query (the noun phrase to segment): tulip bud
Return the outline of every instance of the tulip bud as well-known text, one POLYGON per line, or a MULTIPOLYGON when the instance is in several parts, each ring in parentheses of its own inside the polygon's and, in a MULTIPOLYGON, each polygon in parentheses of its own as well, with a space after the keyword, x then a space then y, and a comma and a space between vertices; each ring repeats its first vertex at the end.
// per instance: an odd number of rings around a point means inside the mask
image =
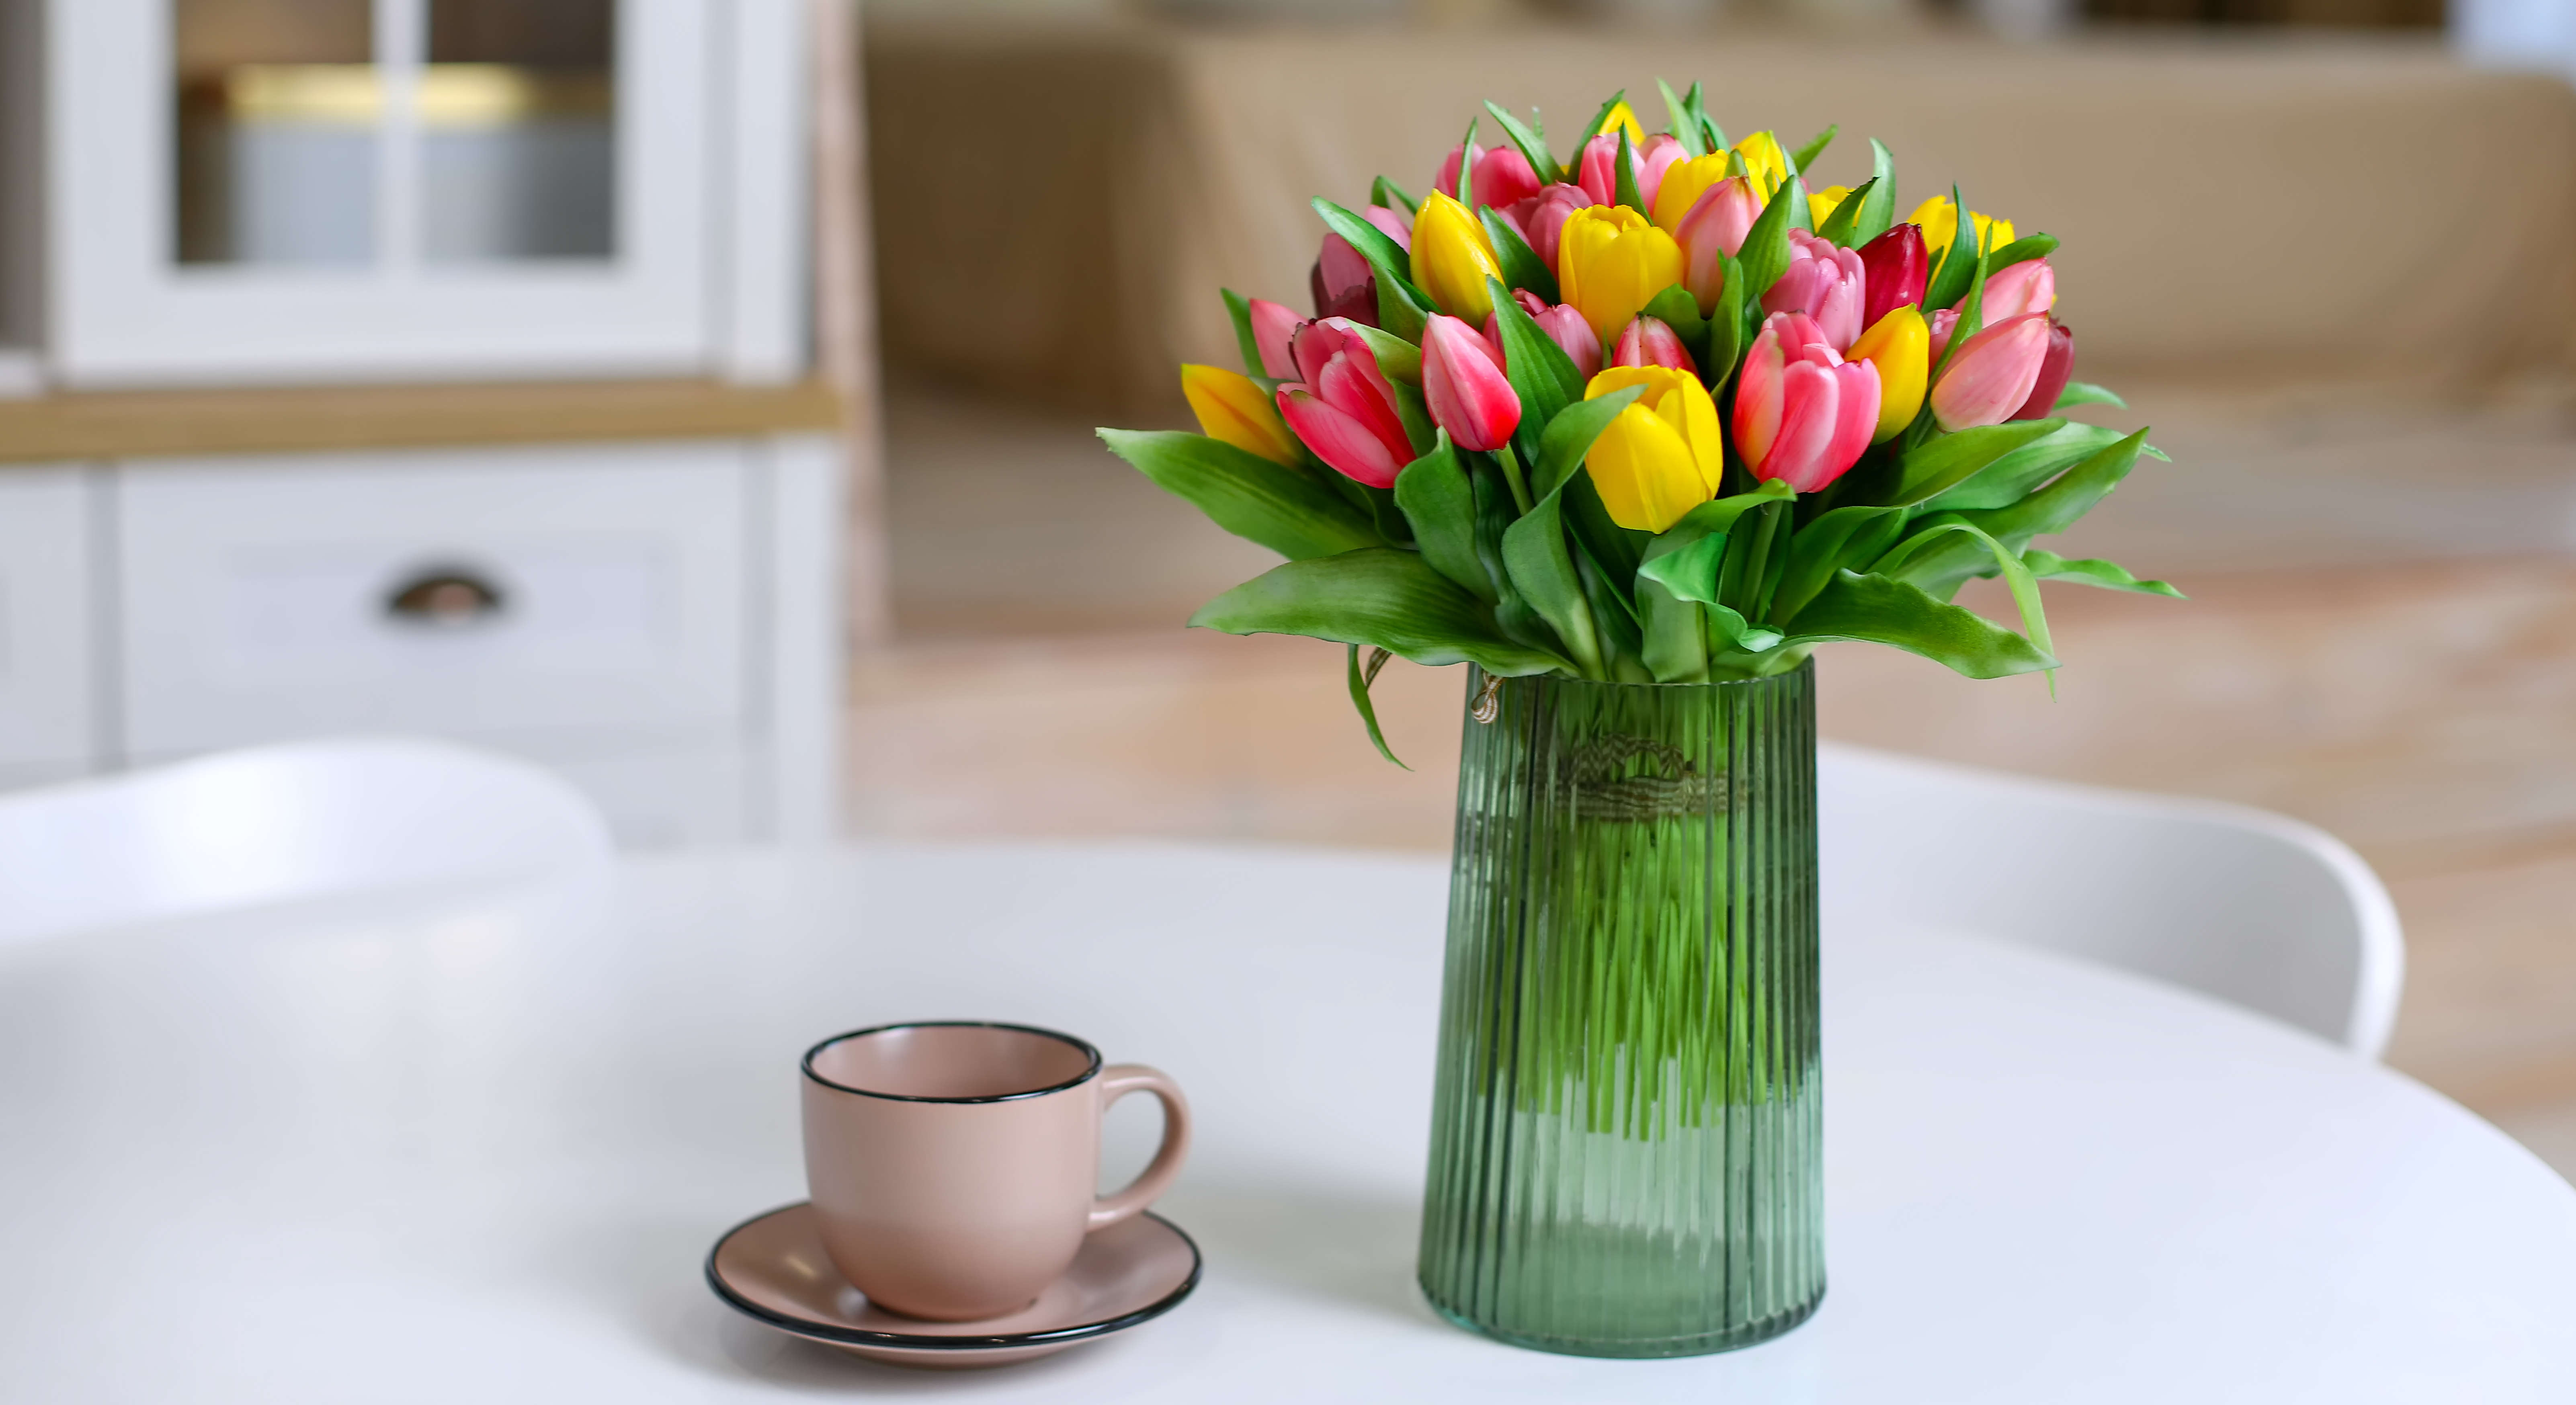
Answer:
POLYGON ((2073 341, 2071 330, 2051 318, 2049 324, 2049 343, 2030 397, 2011 418, 2017 420, 2046 418, 2051 415, 2071 376, 2073 341))
POLYGON ((1635 211, 1621 206, 1595 206, 1576 212, 1567 222, 1560 244, 1558 274, 1563 301, 1577 308, 1599 339, 1612 339, 1660 290, 1682 282, 1683 258, 1677 243, 1635 211))
POLYGON ((1403 213, 1386 206, 1371 204, 1362 211, 1363 218, 1374 227, 1386 234, 1401 248, 1409 252, 1412 220, 1403 213))
POLYGON ((1673 329, 1660 319, 1641 315, 1628 323, 1618 339, 1610 364, 1621 367, 1657 366, 1696 374, 1698 369, 1694 359, 1673 329))
MULTIPOLYGON (((1483 337, 1494 352, 1497 363, 1508 365, 1500 330, 1499 309, 1488 315, 1481 329, 1483 337)), ((1517 289, 1512 292, 1513 301, 1526 313, 1535 320, 1548 310, 1548 304, 1527 289, 1517 289)))
POLYGON ((1983 328, 1958 348, 1931 389, 1929 399, 1937 423, 1945 432, 2002 423, 2031 398, 2051 342, 2048 313, 2027 313, 1983 328))
POLYGON ((1861 332, 1864 297, 1864 271, 1858 253, 1806 232, 1791 229, 1791 262, 1761 301, 1766 313, 1802 311, 1815 320, 1827 340, 1838 352, 1848 348, 1861 332))
POLYGON ((1290 430, 1329 465, 1357 481, 1380 487, 1390 486, 1397 471, 1415 456, 1391 386, 1379 369, 1369 343, 1341 319, 1322 319, 1308 324, 1297 333, 1291 348, 1303 382, 1281 387, 1276 403, 1290 430))
POLYGON ((1601 369, 1602 351, 1600 340, 1579 312, 1569 304, 1557 304, 1534 317, 1539 329, 1560 347, 1587 381, 1601 369))
POLYGON ((1928 260, 1921 230, 1913 224, 1898 224, 1865 244, 1857 251, 1865 274, 1865 293, 1862 315, 1865 325, 1874 326, 1897 306, 1921 304, 1929 277, 1928 260))
POLYGON ((1557 266, 1562 229, 1567 219, 1576 211, 1592 204, 1589 195, 1579 186, 1561 183, 1545 187, 1537 196, 1514 207, 1516 220, 1532 250, 1546 267, 1553 269, 1557 266))
POLYGON ((1946 354, 1960 315, 1955 309, 1942 309, 1931 313, 1926 324, 1929 343, 1929 356, 1933 365, 1939 365, 1946 354))
POLYGON ((1424 398, 1433 419, 1460 447, 1489 452, 1507 443, 1523 412, 1519 398, 1507 379, 1500 359, 1473 327, 1458 318, 1435 314, 1427 320, 1422 346, 1424 398))
POLYGON ((1652 219, 1657 226, 1677 235, 1682 221, 1707 190, 1725 178, 1728 164, 1727 152, 1718 152, 1681 161, 1665 170, 1652 203, 1652 219))
POLYGON ((1659 366, 1606 368, 1587 383, 1587 400, 1633 386, 1643 387, 1643 394, 1601 431, 1585 455, 1585 467, 1608 515, 1619 527, 1652 532, 1666 531, 1692 508, 1715 497, 1723 481, 1724 442, 1714 402, 1696 375, 1659 366))
POLYGON ((1254 298, 1249 304, 1250 320, 1263 374, 1275 380, 1295 379, 1298 374, 1291 347, 1295 335, 1305 324, 1293 311, 1278 303, 1254 298))
POLYGON ((1183 392, 1204 433, 1209 437, 1293 468, 1303 460, 1298 446, 1262 388, 1246 376, 1216 367, 1186 364, 1180 368, 1183 392))
POLYGON ((1653 211, 1656 207, 1662 185, 1671 170, 1688 155, 1677 138, 1667 133, 1660 133, 1649 137, 1636 150, 1636 182, 1645 213, 1653 211))
POLYGON ((1442 312, 1480 322, 1492 309, 1487 280, 1501 278, 1501 270, 1485 230, 1475 216, 1453 198, 1434 192, 1423 200, 1414 222, 1411 270, 1414 283, 1432 298, 1442 312))
POLYGON ((1310 272, 1310 289, 1317 318, 1339 317, 1373 326, 1377 325, 1375 273, 1355 248, 1338 233, 1326 232, 1319 255, 1310 272))
POLYGON ((1777 194, 1788 177, 1788 156, 1778 141, 1775 133, 1766 130, 1750 134, 1734 146, 1734 152, 1743 157, 1748 173, 1753 177, 1766 200, 1777 194))
POLYGON ((1724 259, 1738 253, 1764 206, 1764 198, 1748 177, 1729 177, 1708 188, 1682 218, 1676 238, 1685 255, 1684 281, 1704 315, 1712 310, 1723 288, 1724 259))
POLYGON ((1738 384, 1733 423, 1736 447, 1757 479, 1783 481, 1799 493, 1814 492, 1832 483, 1850 469, 1870 443, 1879 421, 1881 390, 1878 369, 1867 361, 1847 362, 1827 344, 1822 333, 1804 313, 1772 313, 1746 356, 1738 384))
POLYGON ((1924 398, 1931 360, 1928 328, 1917 306, 1906 304, 1891 310, 1852 344, 1847 357, 1852 361, 1866 361, 1877 369, 1880 381, 1880 407, 1876 426, 1870 441, 1884 443, 1902 432, 1918 415, 1924 398))
MULTIPOLYGON (((1577 181, 1593 205, 1612 206, 1618 203, 1617 178, 1617 160, 1620 148, 1620 139, 1616 131, 1591 137, 1582 148, 1576 164, 1577 181)), ((1632 145, 1630 170, 1633 178, 1637 171, 1636 154, 1632 145)))
MULTIPOLYGON (((1954 242, 1957 230, 1957 210, 1948 196, 1934 196, 1920 204, 1909 218, 1909 222, 1920 227, 1927 251, 1934 261, 1954 242)), ((1971 211, 1971 217, 1978 234, 1981 253, 1991 253, 2014 240, 2015 232, 2010 220, 1999 220, 1971 211)))
MULTIPOLYGON (((1992 323, 2030 312, 2045 312, 2054 307, 2055 285, 2053 271, 2045 259, 2032 259, 2013 264, 1988 276, 1981 293, 1981 313, 1984 321, 1992 323)), ((1965 297, 1958 306, 1964 311, 1965 297)))

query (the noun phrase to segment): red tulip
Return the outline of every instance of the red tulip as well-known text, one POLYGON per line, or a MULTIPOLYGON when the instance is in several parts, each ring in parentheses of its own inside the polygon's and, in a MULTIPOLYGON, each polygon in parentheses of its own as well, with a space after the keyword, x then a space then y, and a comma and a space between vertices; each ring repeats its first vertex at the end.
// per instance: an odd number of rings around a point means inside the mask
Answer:
POLYGON ((1814 319, 1836 352, 1846 351, 1863 331, 1864 271, 1859 254, 1801 230, 1791 230, 1791 263, 1761 300, 1766 313, 1802 311, 1814 319))
POLYGON ((1294 379, 1298 374, 1291 348, 1295 334, 1307 324, 1290 309, 1273 301, 1254 299, 1249 302, 1250 320, 1263 374, 1277 380, 1294 379))
POLYGON ((1936 421, 1945 432, 2002 423, 2031 399, 2052 341, 2048 313, 2026 313, 1985 327, 1960 346, 1931 388, 1929 399, 1936 421))
POLYGON ((1899 223, 1857 250, 1865 278, 1865 295, 1862 316, 1864 326, 1873 326, 1895 307, 1922 303, 1929 276, 1927 253, 1919 226, 1899 223))
POLYGON ((1711 310, 1724 287, 1724 258, 1736 255, 1764 206, 1764 199, 1749 177, 1728 177, 1708 187, 1680 220, 1675 237, 1685 255, 1684 284, 1705 314, 1711 310))
POLYGON ((1326 232, 1319 255, 1310 272, 1310 288, 1317 318, 1341 317, 1370 326, 1378 325, 1374 271, 1356 249, 1338 233, 1326 232))
MULTIPOLYGON (((1536 173, 1516 147, 1507 145, 1488 150, 1474 144, 1463 148, 1464 158, 1472 163, 1470 196, 1475 204, 1501 210, 1538 193, 1542 187, 1536 173)), ((1444 194, 1457 197, 1462 148, 1453 148, 1440 166, 1433 188, 1444 194)))
POLYGON ((2071 376, 2073 341, 2071 330, 2051 318, 2049 325, 2049 341, 2042 365, 2029 398, 2010 418, 2017 420, 2046 418, 2051 415, 2071 376))
MULTIPOLYGON (((2033 259, 2014 264, 1992 274, 1986 279, 1981 296, 1982 319, 1989 324, 2030 312, 2044 312, 2052 309, 2056 298, 2053 270, 2045 259, 2033 259)), ((1964 310, 1964 296, 1959 306, 1964 310)))
POLYGON ((1610 361, 1614 367, 1658 366, 1696 374, 1698 369, 1694 359, 1670 326, 1657 318, 1641 315, 1630 322, 1622 331, 1610 361))
POLYGON ((1281 415, 1298 438, 1333 468, 1360 482, 1379 488, 1391 487, 1399 470, 1414 457, 1391 386, 1379 369, 1367 342, 1338 318, 1311 321, 1298 332, 1290 348, 1303 382, 1283 385, 1276 394, 1281 415))
POLYGON ((1800 493, 1821 490, 1848 471, 1871 441, 1878 417, 1880 390, 1877 368, 1871 362, 1845 362, 1805 313, 1770 314, 1744 362, 1731 423, 1737 449, 1758 479, 1783 481, 1800 493))
POLYGON ((1423 342, 1423 394, 1432 418, 1460 447, 1489 452, 1507 443, 1522 414, 1521 404, 1505 373, 1502 360, 1471 325, 1458 318, 1436 314, 1427 319, 1423 342))

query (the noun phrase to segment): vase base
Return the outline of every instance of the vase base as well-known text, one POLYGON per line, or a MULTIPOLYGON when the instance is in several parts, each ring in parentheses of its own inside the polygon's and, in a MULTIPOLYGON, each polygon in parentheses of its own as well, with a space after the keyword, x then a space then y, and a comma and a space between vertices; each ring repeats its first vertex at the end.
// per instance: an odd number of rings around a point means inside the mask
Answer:
POLYGON ((1685 1336, 1620 1339, 1577 1338, 1517 1332, 1474 1320, 1450 1308, 1425 1288, 1425 1299, 1442 1318, 1461 1328, 1508 1345, 1558 1354, 1617 1359, 1654 1359, 1716 1354, 1755 1346, 1792 1331, 1813 1315, 1823 1299, 1822 1288, 1806 1303, 1759 1320, 1720 1331, 1685 1336))

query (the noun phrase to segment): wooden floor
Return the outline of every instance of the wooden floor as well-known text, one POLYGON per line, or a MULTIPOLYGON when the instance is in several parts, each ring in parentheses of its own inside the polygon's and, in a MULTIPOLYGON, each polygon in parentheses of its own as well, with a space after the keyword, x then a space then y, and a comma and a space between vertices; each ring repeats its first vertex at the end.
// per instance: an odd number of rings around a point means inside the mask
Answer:
MULTIPOLYGON (((2260 805, 2313 821, 2352 842, 2390 883, 2408 931, 2409 984, 2390 1062, 2496 1121, 2562 1169, 2576 1174, 2576 554, 2472 556, 2394 551, 2395 524, 2349 523, 2270 557, 2196 526, 2185 493, 2169 486, 2119 544, 2141 570, 2184 561, 2296 559, 2295 569, 2178 572, 2188 603, 2069 589, 2050 596, 2064 668, 2055 700, 2037 678, 1974 684, 1892 651, 1847 647, 1821 655, 1821 724, 1828 737, 2005 769, 2260 805)), ((1309 640, 1223 637, 1178 627, 1191 602, 1268 564, 1043 419, 984 421, 980 440, 957 437, 947 411, 930 405, 896 426, 896 574, 909 641, 858 669, 848 765, 854 823, 865 833, 916 836, 1137 836, 1441 850, 1448 844, 1460 720, 1459 672, 1391 665, 1377 690, 1390 741, 1413 770, 1391 768, 1369 748, 1343 694, 1341 650, 1309 640), (953 568, 949 542, 982 544, 972 573, 953 568)), ((2454 484, 2454 539, 2474 547, 2478 514, 2529 517, 2535 497, 2576 487, 2576 436, 2542 423, 2494 497, 2454 484)), ((2546 547, 2576 519, 2517 523, 2517 545, 2546 547)), ((2221 428, 2201 430, 2217 449, 2254 441, 2221 428)))

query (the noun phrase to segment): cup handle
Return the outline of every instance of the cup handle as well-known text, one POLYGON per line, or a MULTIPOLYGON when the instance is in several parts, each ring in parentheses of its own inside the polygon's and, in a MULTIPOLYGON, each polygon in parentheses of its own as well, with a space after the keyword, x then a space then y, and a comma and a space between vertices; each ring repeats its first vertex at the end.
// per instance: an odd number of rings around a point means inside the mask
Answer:
POLYGON ((1144 1210, 1171 1186, 1186 1159, 1191 1133, 1190 1115, 1186 1099, 1176 1083, 1162 1072, 1142 1064, 1117 1064, 1104 1069, 1099 1093, 1102 1112, 1130 1092, 1151 1092, 1162 1104, 1165 1122, 1161 1144, 1151 1163, 1129 1186, 1113 1195, 1097 1198, 1089 1214, 1086 1232, 1097 1231, 1121 1222, 1144 1210))

